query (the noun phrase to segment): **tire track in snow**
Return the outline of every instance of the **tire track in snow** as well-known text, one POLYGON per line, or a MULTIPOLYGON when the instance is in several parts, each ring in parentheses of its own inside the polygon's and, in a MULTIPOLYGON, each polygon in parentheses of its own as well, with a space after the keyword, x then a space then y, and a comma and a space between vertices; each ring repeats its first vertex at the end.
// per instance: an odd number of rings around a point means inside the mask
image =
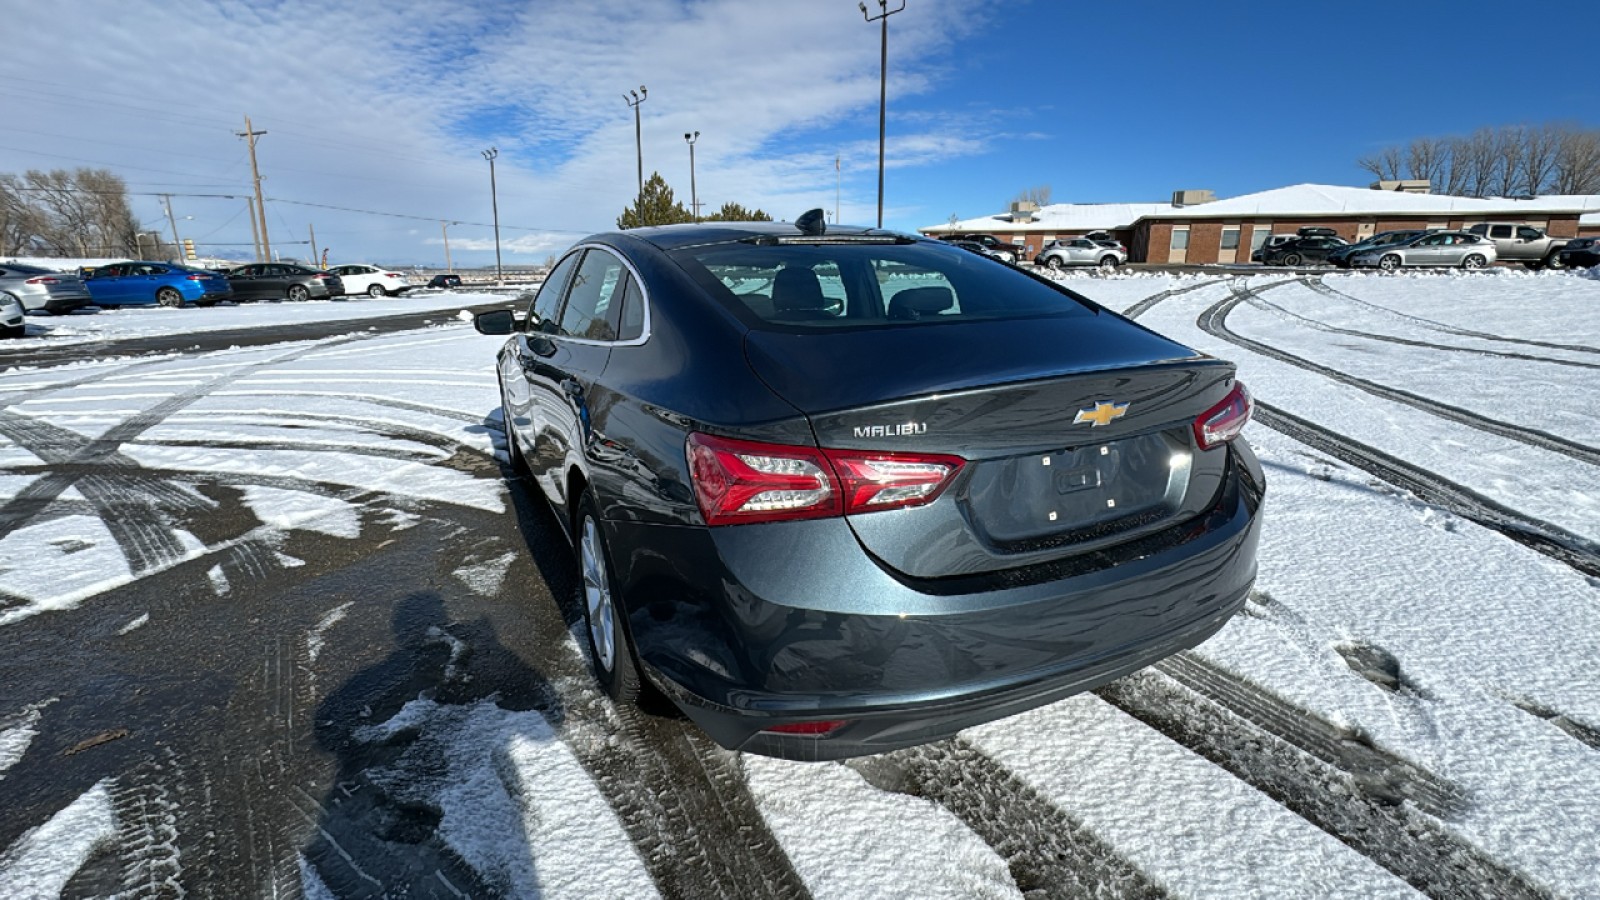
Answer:
POLYGON ((1007 863, 1016 886, 1028 897, 1088 897, 1155 898, 1167 896, 1165 891, 1117 854, 1116 850, 1015 775, 962 738, 945 741, 844 762, 876 788, 934 801, 948 810, 1007 863))
POLYGON ((1470 489, 1438 476, 1431 472, 1343 436, 1258 400, 1254 419, 1307 445, 1364 471, 1429 503, 1490 529, 1592 577, 1600 577, 1600 547, 1588 539, 1560 527, 1522 514, 1470 489))
POLYGON ((1095 691, 1101 698, 1238 778, 1433 898, 1540 899, 1548 894, 1518 873, 1499 864, 1446 826, 1440 817, 1457 815, 1466 800, 1446 782, 1377 748, 1356 733, 1340 729, 1188 655, 1182 654, 1095 691))
POLYGON ((1539 430, 1514 426, 1482 416, 1471 411, 1345 373, 1242 336, 1230 330, 1225 323, 1229 313, 1242 302, 1258 300, 1258 292, 1292 282, 1277 282, 1254 290, 1238 282, 1229 286, 1230 296, 1207 308, 1196 321, 1197 326, 1213 336, 1258 354, 1311 372, 1378 397, 1405 405, 1477 430, 1565 456, 1587 464, 1600 466, 1600 449, 1539 430))
MULTIPOLYGON (((1442 344, 1408 338, 1362 331, 1337 326, 1296 313, 1279 304, 1267 300, 1257 292, 1248 299, 1253 305, 1299 322, 1315 330, 1380 342, 1440 351, 1565 366, 1600 370, 1600 362, 1585 362, 1530 354, 1442 344)), ((1304 276, 1294 281, 1312 289, 1322 287, 1317 276, 1304 276)))
POLYGON ((1490 333, 1461 328, 1432 320, 1404 313, 1358 298, 1327 285, 1320 275, 1305 280, 1308 287, 1326 296, 1358 305, 1392 317, 1418 324, 1428 329, 1459 336, 1471 337, 1489 341, 1583 353, 1600 354, 1600 348, 1577 344, 1568 344, 1507 337, 1490 333))
POLYGON ((1162 291, 1137 302, 1121 314, 1130 319, 1136 318, 1168 298, 1222 283, 1226 280, 1218 277, 1217 279, 1202 280, 1198 283, 1180 288, 1162 291))

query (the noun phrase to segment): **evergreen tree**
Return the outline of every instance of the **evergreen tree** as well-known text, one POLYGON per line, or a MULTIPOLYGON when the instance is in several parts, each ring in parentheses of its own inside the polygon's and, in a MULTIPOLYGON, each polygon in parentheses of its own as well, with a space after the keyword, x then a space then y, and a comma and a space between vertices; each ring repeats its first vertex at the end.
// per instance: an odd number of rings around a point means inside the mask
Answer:
POLYGON ((724 221, 729 222, 752 221, 772 221, 772 217, 760 209, 748 210, 740 204, 733 202, 728 202, 723 204, 718 212, 705 218, 704 221, 724 221))
POLYGON ((693 222, 693 216, 681 203, 675 200, 673 192, 658 172, 654 172, 645 183, 642 195, 636 199, 635 204, 626 208, 617 221, 618 228, 624 230, 638 227, 693 222))

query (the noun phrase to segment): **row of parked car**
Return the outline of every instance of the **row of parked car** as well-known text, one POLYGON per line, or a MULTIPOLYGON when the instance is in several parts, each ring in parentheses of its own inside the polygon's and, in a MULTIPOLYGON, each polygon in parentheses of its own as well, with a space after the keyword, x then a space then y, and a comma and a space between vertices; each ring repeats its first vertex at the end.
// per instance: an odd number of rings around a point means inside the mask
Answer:
POLYGON ((1444 266, 1478 269, 1496 262, 1520 262, 1530 269, 1580 267, 1596 265, 1600 241, 1594 238, 1563 239, 1549 236, 1544 230, 1520 223, 1477 223, 1464 230, 1414 229, 1384 231, 1352 244, 1338 237, 1332 228, 1306 227, 1291 235, 1272 235, 1251 259, 1265 264, 1293 266, 1324 263, 1346 268, 1378 268, 1386 271, 1415 266, 1444 266))
MULTIPOLYGON (((1078 238, 1055 239, 1046 243, 1032 261, 1035 265, 1055 269, 1079 266, 1090 266, 1102 269, 1113 269, 1126 263, 1129 255, 1126 247, 1105 231, 1095 231, 1078 238)), ((1005 243, 988 234, 945 235, 942 239, 975 253, 990 256, 1009 263, 1016 263, 1023 246, 1005 243)))
MULTIPOLYGON (((366 264, 343 265, 324 270, 288 263, 255 263, 224 270, 206 270, 169 262, 127 261, 66 272, 18 263, 0 263, 0 310, 15 306, 23 312, 64 313, 87 306, 211 306, 226 300, 241 302, 325 299, 361 294, 373 297, 398 296, 419 287, 402 273, 366 264)), ((460 275, 440 274, 427 283, 428 287, 459 287, 460 275)), ((7 335, 23 326, 0 313, 0 326, 7 335)))

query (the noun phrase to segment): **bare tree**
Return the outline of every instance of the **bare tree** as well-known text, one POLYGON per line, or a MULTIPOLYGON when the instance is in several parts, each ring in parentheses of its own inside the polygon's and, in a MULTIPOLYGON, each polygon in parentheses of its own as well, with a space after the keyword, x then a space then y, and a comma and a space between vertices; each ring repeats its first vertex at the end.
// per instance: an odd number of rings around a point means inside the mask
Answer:
POLYGON ((1013 202, 1032 202, 1041 207, 1051 204, 1052 191, 1051 186, 1046 184, 1025 188, 1013 198, 1013 202))
POLYGON ((1503 126, 1492 131, 1492 150, 1495 158, 1492 191, 1502 197, 1513 197, 1521 193, 1534 193, 1525 188, 1526 174, 1526 158, 1529 140, 1528 130, 1520 126, 1503 126))
POLYGON ((1583 131, 1569 130, 1562 133, 1555 154, 1552 189, 1555 194, 1583 194, 1600 193, 1600 131, 1583 131))
POLYGON ((1376 179, 1382 181, 1390 181, 1399 180, 1401 169, 1401 152, 1399 147, 1391 146, 1384 149, 1375 154, 1364 157, 1358 160, 1358 165, 1373 174, 1376 179))
POLYGON ((1485 127, 1465 136, 1417 138, 1403 147, 1390 147, 1359 159, 1356 164, 1384 181, 1398 176, 1401 158, 1409 178, 1429 181, 1436 192, 1467 196, 1535 196, 1551 192, 1563 194, 1600 193, 1600 130, 1583 129, 1575 125, 1549 124, 1485 127))
POLYGON ((1522 161, 1523 183, 1529 196, 1535 196, 1546 192, 1552 186, 1557 152, 1566 129, 1552 124, 1547 124, 1534 128, 1524 129, 1524 147, 1522 161))
POLYGON ((1449 145, 1445 140, 1433 138, 1415 139, 1406 149, 1406 165, 1409 178, 1430 181, 1437 189, 1449 165, 1449 145))
POLYGON ((67 256, 137 255, 137 235, 144 229, 128 207, 125 182, 107 170, 81 169, 72 172, 61 170, 27 172, 21 177, 0 174, 0 243, 8 253, 67 256))

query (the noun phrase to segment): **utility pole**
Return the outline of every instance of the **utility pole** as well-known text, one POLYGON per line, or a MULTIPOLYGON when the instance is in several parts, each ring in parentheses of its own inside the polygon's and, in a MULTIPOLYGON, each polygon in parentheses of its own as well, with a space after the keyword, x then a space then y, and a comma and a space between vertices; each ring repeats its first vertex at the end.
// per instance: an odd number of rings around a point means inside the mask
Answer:
POLYGON ((695 179, 694 148, 700 133, 696 131, 691 134, 686 132, 684 136, 689 148, 691 169, 691 206, 695 223, 699 224, 700 220, 695 179))
POLYGON ((647 98, 647 88, 642 84, 636 92, 631 90, 625 95, 625 102, 634 112, 636 128, 636 150, 637 156, 638 190, 636 197, 636 210, 640 225, 651 224, 643 221, 642 196, 643 187, 642 166, 642 134, 641 129, 639 107, 647 98))
POLYGON ((315 237, 314 224, 308 223, 311 247, 311 258, 309 263, 311 268, 323 268, 319 255, 317 243, 315 237))
POLYGON ((451 261, 451 257, 447 229, 449 224, 457 224, 441 220, 441 231, 443 236, 447 267, 447 272, 453 272, 453 265, 451 261))
POLYGON ((256 212, 259 216, 259 235, 260 247, 258 253, 258 260, 266 262, 271 262, 271 252, 268 234, 259 172, 256 155, 256 137, 268 132, 253 130, 249 116, 245 116, 246 131, 235 135, 247 138, 254 182, 256 212))
POLYGON ((498 224, 497 193, 495 178, 495 160, 498 155, 497 148, 492 147, 488 150, 482 151, 482 155, 489 162, 491 178, 491 190, 496 253, 497 285, 504 286, 502 270, 500 236, 498 224))
POLYGON ((183 244, 177 228, 175 217, 171 206, 170 195, 161 195, 165 203, 167 216, 173 233, 175 251, 179 257, 179 263, 187 263, 187 259, 183 259, 183 244))
POLYGON ((885 138, 886 134, 886 81, 887 59, 887 21, 888 17, 905 9, 905 0, 901 0, 900 7, 890 11, 887 6, 888 0, 877 0, 881 13, 875 16, 869 15, 866 4, 861 1, 858 5, 867 22, 881 21, 880 125, 878 173, 877 226, 881 230, 883 223, 885 138))
POLYGON ((259 232, 254 202, 251 198, 247 198, 247 203, 248 217, 252 228, 253 250, 253 254, 256 261, 264 261, 262 256, 259 232))
POLYGON ((834 218, 835 224, 839 224, 842 220, 840 211, 842 188, 841 157, 836 152, 836 204, 834 214, 834 218))

